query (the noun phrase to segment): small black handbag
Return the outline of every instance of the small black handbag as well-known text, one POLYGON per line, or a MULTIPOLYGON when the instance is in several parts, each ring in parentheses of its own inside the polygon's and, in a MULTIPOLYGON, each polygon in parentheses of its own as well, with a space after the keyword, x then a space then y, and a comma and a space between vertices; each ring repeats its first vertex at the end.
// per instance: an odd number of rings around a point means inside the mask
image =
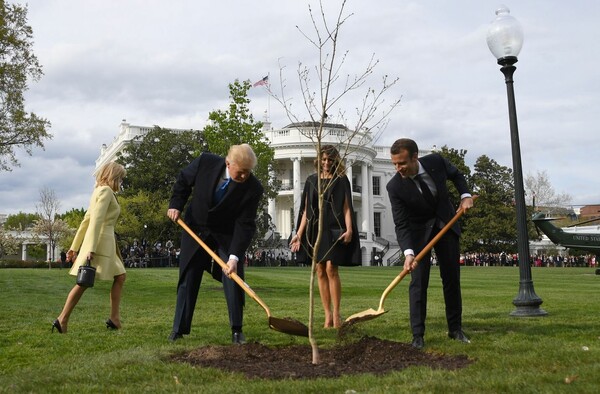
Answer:
POLYGON ((91 260, 87 258, 86 265, 81 265, 78 269, 77 279, 76 281, 77 285, 88 288, 89 287, 93 287, 95 278, 96 271, 95 267, 91 266, 91 260))

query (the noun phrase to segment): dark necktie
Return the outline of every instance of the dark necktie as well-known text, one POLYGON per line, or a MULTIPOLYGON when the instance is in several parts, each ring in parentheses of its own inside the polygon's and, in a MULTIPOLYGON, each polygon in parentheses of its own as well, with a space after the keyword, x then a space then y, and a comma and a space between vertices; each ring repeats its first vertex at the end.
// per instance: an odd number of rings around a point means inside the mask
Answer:
POLYGON ((429 204, 434 207, 437 205, 436 200, 431 191, 431 190, 420 174, 414 177, 414 178, 418 183, 420 187, 422 195, 427 202, 429 204))
POLYGON ((223 184, 219 187, 217 189, 214 194, 214 200, 215 204, 218 204, 226 193, 228 186, 232 178, 228 177, 223 184))

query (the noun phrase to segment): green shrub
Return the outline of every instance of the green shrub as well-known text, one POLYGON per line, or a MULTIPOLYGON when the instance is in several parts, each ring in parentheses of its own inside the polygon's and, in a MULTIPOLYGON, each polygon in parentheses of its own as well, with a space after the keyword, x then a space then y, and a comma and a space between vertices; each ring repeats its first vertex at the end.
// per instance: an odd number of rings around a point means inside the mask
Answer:
MULTIPOLYGON (((37 260, 33 261, 31 260, 23 261, 25 260, 9 259, 0 259, 0 268, 44 268, 48 269, 49 265, 47 261, 43 261, 37 260)), ((52 268, 60 268, 60 262, 52 262, 50 266, 52 268)))

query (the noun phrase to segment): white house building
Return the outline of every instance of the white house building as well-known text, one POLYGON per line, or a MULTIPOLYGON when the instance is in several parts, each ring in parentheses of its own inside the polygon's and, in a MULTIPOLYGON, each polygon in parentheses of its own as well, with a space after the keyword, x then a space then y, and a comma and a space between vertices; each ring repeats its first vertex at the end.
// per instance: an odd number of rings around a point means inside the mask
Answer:
MULTIPOLYGON (((371 265, 375 262, 386 264, 398 251, 390 205, 385 186, 395 174, 390 158, 390 146, 374 145, 370 131, 353 131, 340 124, 325 124, 321 143, 335 145, 345 160, 347 175, 351 183, 354 209, 360 235, 363 265, 371 265)), ((291 124, 280 129, 273 129, 270 122, 264 121, 263 131, 270 142, 275 154, 273 168, 277 177, 282 183, 282 187, 277 197, 269 201, 268 213, 276 227, 276 235, 285 241, 294 230, 302 192, 306 178, 316 171, 314 164, 316 157, 315 139, 316 125, 310 122, 303 122, 291 124)), ((153 128, 131 125, 123 120, 118 134, 110 145, 103 145, 96 163, 96 169, 105 163, 116 158, 117 154, 136 136, 145 134, 153 128)), ((432 151, 420 151, 420 156, 432 151)))
MULTIPOLYGON (((102 144, 99 157, 97 159, 95 165, 95 171, 99 169, 104 164, 110 161, 115 160, 118 153, 121 152, 130 141, 139 136, 143 136, 155 128, 155 127, 131 125, 124 118, 120 125, 118 133, 110 144, 102 144)), ((181 132, 191 130, 189 129, 177 129, 169 128, 169 130, 176 132, 181 132)))

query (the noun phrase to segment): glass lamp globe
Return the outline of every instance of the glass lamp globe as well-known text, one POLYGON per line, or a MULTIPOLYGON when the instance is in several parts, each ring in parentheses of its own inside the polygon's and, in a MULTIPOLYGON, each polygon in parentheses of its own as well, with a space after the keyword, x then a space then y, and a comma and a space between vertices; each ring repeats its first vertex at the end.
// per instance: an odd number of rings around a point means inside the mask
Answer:
POLYGON ((502 5, 495 12, 497 16, 492 22, 488 30, 487 37, 487 43, 489 48, 492 53, 498 60, 509 57, 517 57, 521 50, 523 43, 523 33, 521 25, 515 18, 510 15, 510 11, 507 6, 502 5))

